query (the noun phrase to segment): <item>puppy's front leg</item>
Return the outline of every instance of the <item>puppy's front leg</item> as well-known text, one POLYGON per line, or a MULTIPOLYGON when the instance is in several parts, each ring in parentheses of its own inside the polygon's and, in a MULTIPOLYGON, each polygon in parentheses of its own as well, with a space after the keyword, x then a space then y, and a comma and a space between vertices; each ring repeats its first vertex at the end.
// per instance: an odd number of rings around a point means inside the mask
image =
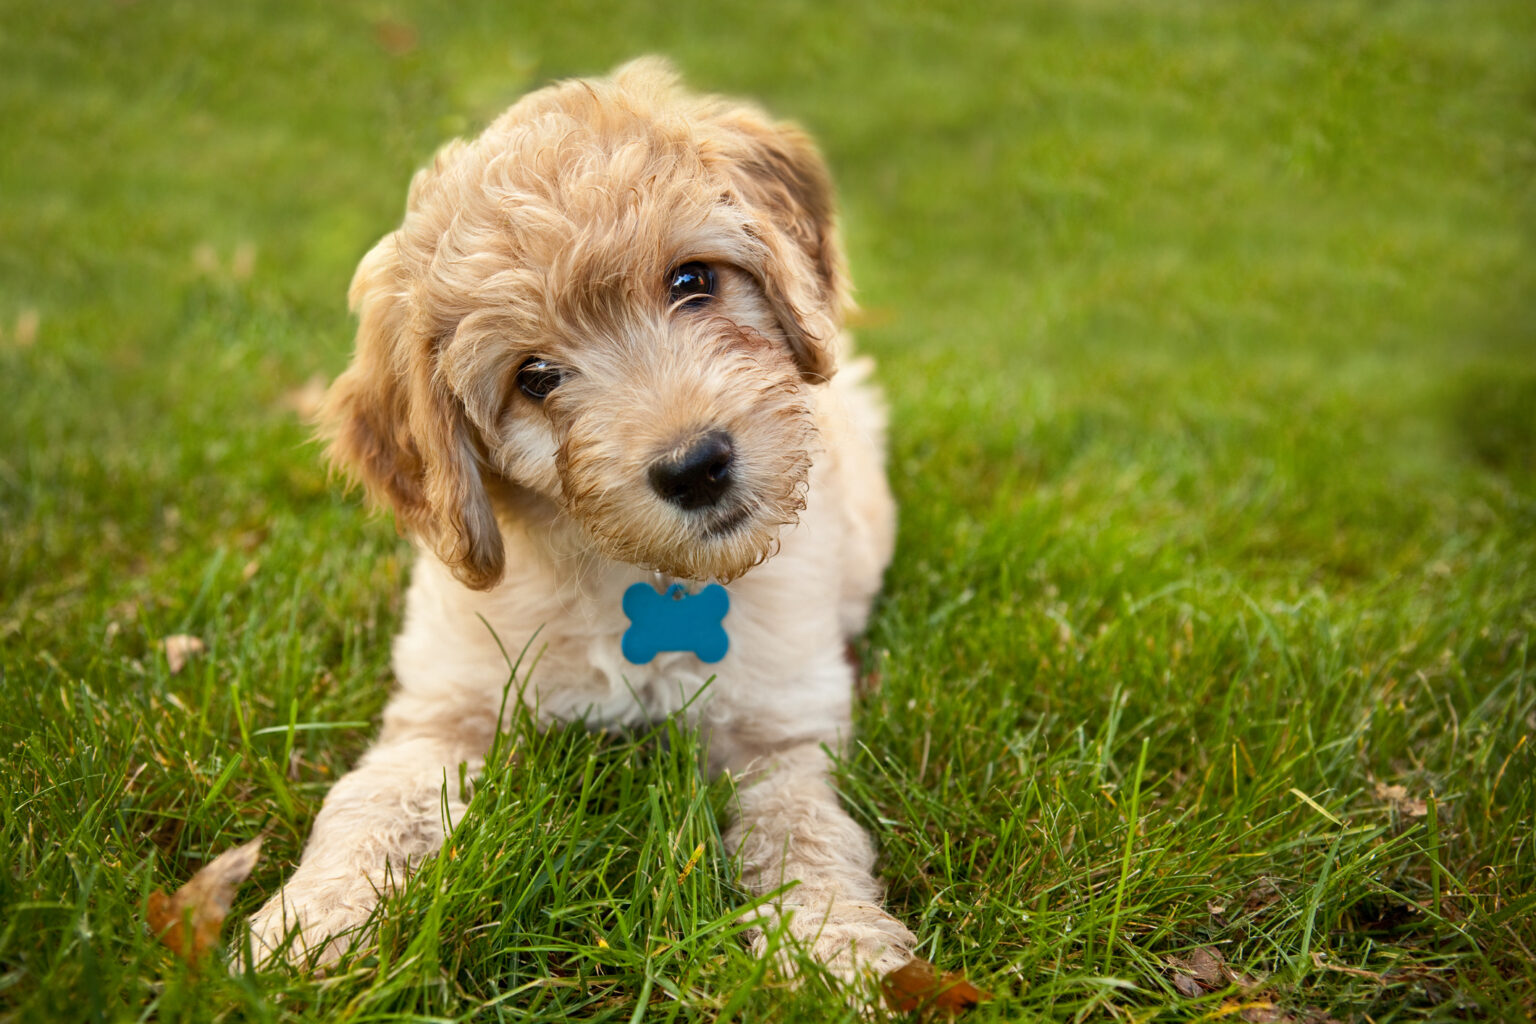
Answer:
MULTIPOLYGON (((914 934, 880 907, 882 888, 872 873, 876 854, 868 837, 842 807, 828 779, 829 759, 820 743, 803 743, 751 757, 734 754, 728 741, 722 766, 737 778, 740 816, 727 832, 727 848, 741 856, 744 883, 753 893, 765 893, 796 882, 775 901, 770 915, 788 919, 787 932, 836 974, 848 981, 868 971, 883 976, 911 960, 914 934)), ((753 946, 761 956, 766 946, 766 934, 757 932, 753 946)))
POLYGON ((315 966, 328 966, 364 936, 360 933, 382 894, 443 846, 446 817, 457 822, 465 808, 459 788, 459 765, 466 762, 469 773, 478 775, 494 726, 494 718, 483 728, 467 728, 464 722, 445 723, 440 719, 412 720, 397 703, 388 710, 383 734, 352 771, 341 778, 327 795, 299 865, 282 890, 251 917, 252 953, 258 965, 268 964, 279 952, 297 964, 314 955, 315 966), (294 941, 284 950, 284 942, 291 932, 294 941))

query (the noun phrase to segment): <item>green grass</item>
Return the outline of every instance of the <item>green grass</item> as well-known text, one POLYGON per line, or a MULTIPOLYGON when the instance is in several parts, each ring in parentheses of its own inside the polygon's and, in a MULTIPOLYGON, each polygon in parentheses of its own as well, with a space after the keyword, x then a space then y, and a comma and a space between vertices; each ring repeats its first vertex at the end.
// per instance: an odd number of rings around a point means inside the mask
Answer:
POLYGON ((1536 373, 1536 10, 1528 2, 876 4, 557 5, 8 3, 0 18, 0 420, 0 1016, 24 1020, 853 1020, 823 983, 794 988, 747 955, 734 920, 744 903, 717 839, 726 790, 706 783, 676 727, 618 741, 572 730, 507 735, 450 846, 385 907, 379 951, 327 979, 188 973, 146 933, 145 898, 266 829, 267 854, 235 907, 246 914, 281 885, 327 787, 365 747, 384 699, 409 552, 390 527, 332 486, 284 397, 313 375, 337 372, 351 344, 343 294, 356 259, 398 220, 409 175, 445 137, 474 130, 526 87, 663 50, 701 87, 756 96, 817 134, 840 181, 863 326, 894 408, 892 475, 904 510, 899 550, 865 648, 880 684, 861 699, 858 742, 839 774, 846 802, 878 837, 892 904, 920 935, 923 954, 998 995, 974 1020, 1232 1020, 1268 1001, 1294 1020, 1520 1020, 1536 1013, 1536 373), (1206 945, 1262 984, 1191 998, 1177 992, 1166 959, 1206 945), (157 645, 176 632, 202 637, 209 652, 173 677, 157 645))

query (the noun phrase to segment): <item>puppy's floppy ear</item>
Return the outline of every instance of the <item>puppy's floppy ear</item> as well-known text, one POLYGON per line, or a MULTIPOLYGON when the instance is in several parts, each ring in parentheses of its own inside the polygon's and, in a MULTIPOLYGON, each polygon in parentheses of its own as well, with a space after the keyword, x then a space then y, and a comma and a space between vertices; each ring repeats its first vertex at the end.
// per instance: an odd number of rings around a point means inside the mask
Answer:
POLYGON ((425 539, 460 581, 475 589, 488 589, 501 578, 505 556, 493 509, 481 479, 475 445, 459 399, 440 381, 437 371, 439 339, 420 329, 413 314, 395 235, 387 236, 363 259, 352 282, 348 300, 360 321, 353 361, 329 388, 320 412, 320 434, 328 443, 327 454, 333 464, 364 486, 374 501, 393 510, 401 527, 425 539))
POLYGON ((767 255, 760 282, 786 333, 802 376, 811 381, 825 380, 835 372, 836 342, 844 311, 851 303, 845 285, 845 268, 835 220, 835 201, 828 169, 808 136, 793 125, 771 123, 756 110, 739 108, 728 112, 720 121, 727 134, 725 169, 742 201, 757 215, 754 230, 767 255))

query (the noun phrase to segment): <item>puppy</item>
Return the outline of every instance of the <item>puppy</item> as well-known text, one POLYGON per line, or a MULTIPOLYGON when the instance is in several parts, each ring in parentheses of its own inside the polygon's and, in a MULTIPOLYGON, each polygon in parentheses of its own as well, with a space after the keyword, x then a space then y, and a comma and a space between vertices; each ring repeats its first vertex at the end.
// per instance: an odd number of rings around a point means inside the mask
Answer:
POLYGON ((735 777, 739 806, 726 838, 751 892, 785 891, 763 912, 842 978, 897 968, 910 959, 913 934, 882 910, 871 842, 840 805, 828 778, 828 754, 849 740, 852 675, 845 642, 862 630, 893 546, 894 508, 883 470, 883 413, 862 361, 833 374, 850 350, 840 325, 849 301, 827 170, 807 136, 747 105, 686 93, 666 63, 650 58, 621 67, 611 78, 562 82, 524 97, 475 140, 451 142, 412 180, 404 222, 361 261, 349 294, 359 325, 354 360, 328 391, 320 417, 329 457, 394 515, 420 549, 393 658, 398 683, 377 742, 327 796, 297 870, 251 921, 254 954, 329 964, 357 940, 381 893, 443 845, 445 816, 458 821, 466 807, 444 779, 479 770, 500 718, 509 675, 502 647, 515 651, 536 634, 541 654, 523 695, 540 718, 626 728, 685 710, 705 740, 710 771, 735 777))

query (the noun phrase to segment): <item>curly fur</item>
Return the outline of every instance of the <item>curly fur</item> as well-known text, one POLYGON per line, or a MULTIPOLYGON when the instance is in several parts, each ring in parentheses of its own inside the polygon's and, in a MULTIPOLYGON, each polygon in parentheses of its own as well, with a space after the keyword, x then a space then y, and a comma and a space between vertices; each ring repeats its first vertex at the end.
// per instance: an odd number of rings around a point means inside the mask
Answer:
POLYGON ((610 78, 563 82, 526 96, 472 141, 449 143, 412 182, 404 222, 361 261, 349 295, 360 322, 353 362, 329 390, 320 419, 330 458, 417 539, 420 551, 393 660, 399 684, 376 744, 328 795, 298 869, 251 923, 256 954, 330 963, 358 938, 382 892, 442 845, 444 798, 454 821, 464 808, 441 785, 462 763, 475 772, 497 728, 506 672, 500 645, 515 649, 537 632, 543 650, 525 699, 543 718, 625 726, 686 709, 707 740, 710 769, 737 777, 740 808, 727 842, 742 858, 744 883, 760 893, 798 882, 768 911, 840 974, 896 968, 908 958, 912 934, 882 910, 869 839, 841 807, 827 779, 828 753, 849 737, 852 672, 843 655, 846 639, 862 629, 893 544, 894 512, 883 469, 883 415, 863 361, 834 372, 849 350, 840 326, 849 303, 827 171, 807 137, 746 105, 684 92, 668 65, 650 58, 622 67, 610 78), (671 651, 640 667, 623 661, 621 592, 636 581, 718 580, 731 590, 730 652, 717 666, 671 651), (647 472, 713 430, 733 439, 733 500, 728 509, 686 509, 659 496, 647 472), (673 301, 666 288, 670 268, 697 260, 715 268, 718 289, 705 304, 673 301), (519 392, 517 371, 531 357, 562 367, 565 377, 543 402, 519 392))

